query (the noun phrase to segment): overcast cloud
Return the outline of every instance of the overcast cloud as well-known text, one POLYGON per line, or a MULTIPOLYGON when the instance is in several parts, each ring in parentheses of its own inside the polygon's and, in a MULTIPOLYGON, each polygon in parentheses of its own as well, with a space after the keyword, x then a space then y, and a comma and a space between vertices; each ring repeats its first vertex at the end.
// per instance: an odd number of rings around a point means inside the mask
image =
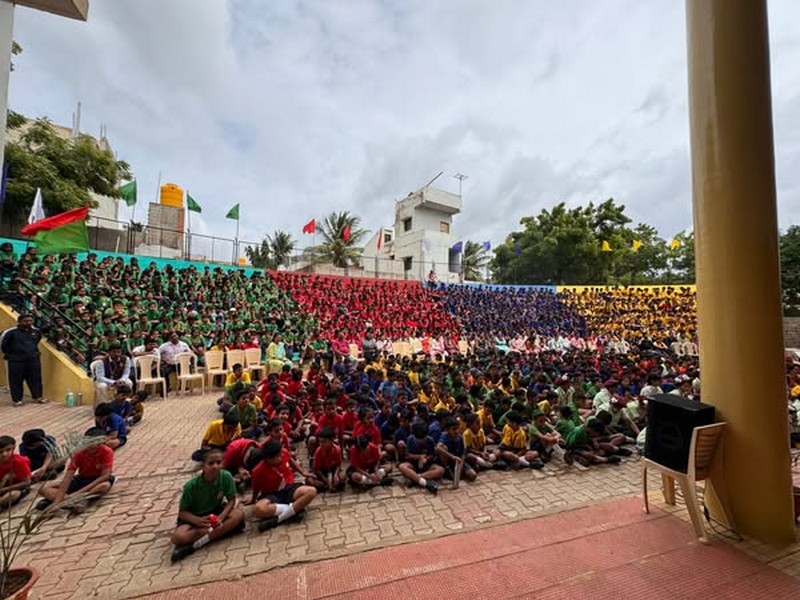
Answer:
MULTIPOLYGON (((205 211, 192 228, 232 238, 236 224, 223 216, 234 203, 242 203, 241 239, 256 240, 278 228, 289 231, 305 246, 301 225, 334 210, 350 210, 372 231, 393 223, 393 203, 443 170, 438 186, 457 192, 456 172, 465 173, 463 213, 455 218, 456 237, 499 244, 521 219, 563 200, 573 204, 612 197, 626 205, 633 220, 653 223, 666 238, 691 225, 684 2, 672 0, 535 1, 531 0, 318 0, 314 2, 279 0, 92 0, 88 23, 73 22, 18 7, 14 38, 24 47, 11 81, 10 106, 18 112, 68 125, 77 100, 83 103, 82 130, 97 135, 102 122, 119 157, 131 163, 140 184, 139 221, 146 201, 155 198, 158 176, 187 188, 205 211)), ((770 1, 773 94, 780 226, 784 227, 800 220, 800 1, 770 1)))

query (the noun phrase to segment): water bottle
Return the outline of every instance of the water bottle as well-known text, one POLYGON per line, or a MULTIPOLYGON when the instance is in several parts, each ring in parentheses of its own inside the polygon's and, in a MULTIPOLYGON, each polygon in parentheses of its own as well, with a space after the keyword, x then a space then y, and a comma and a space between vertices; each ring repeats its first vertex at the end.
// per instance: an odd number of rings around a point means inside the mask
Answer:
POLYGON ((76 406, 82 406, 83 404, 83 396, 82 392, 80 392, 77 394, 76 401, 76 406))
POLYGON ((70 408, 74 406, 75 397, 72 391, 68 390, 66 394, 66 401, 65 403, 67 408, 70 408))

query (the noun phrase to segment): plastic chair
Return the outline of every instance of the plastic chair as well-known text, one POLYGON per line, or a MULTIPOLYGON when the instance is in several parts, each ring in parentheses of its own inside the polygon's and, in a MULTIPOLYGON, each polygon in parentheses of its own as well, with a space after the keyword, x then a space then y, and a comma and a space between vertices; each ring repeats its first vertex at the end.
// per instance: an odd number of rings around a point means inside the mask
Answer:
POLYGON ((463 355, 467 355, 469 351, 469 346, 467 341, 461 338, 458 342, 458 346, 459 352, 463 355))
POLYGON ((261 357, 262 356, 260 348, 251 348, 244 351, 246 364, 246 368, 251 374, 251 378, 255 373, 259 373, 258 379, 262 378, 266 367, 261 357))
POLYGON ((197 356, 193 353, 189 352, 186 352, 175 355, 177 370, 176 374, 180 393, 185 393, 191 381, 200 381, 201 394, 205 394, 205 377, 203 373, 198 372, 197 367, 197 356))
POLYGON ((232 372, 234 364, 240 364, 244 367, 246 362, 245 357, 245 350, 225 350, 225 367, 227 372, 232 372))
POLYGON ((204 354, 205 364, 204 377, 205 377, 208 387, 211 388, 214 382, 214 378, 219 376, 225 378, 227 372, 223 365, 225 356, 223 352, 218 350, 209 350, 204 354))
MULTIPOLYGON (((697 427, 693 430, 690 444, 688 465, 685 473, 667 467, 645 457, 642 461, 642 477, 644 509, 649 514, 648 484, 647 475, 648 468, 652 468, 661 472, 665 502, 669 504, 675 504, 674 483, 678 482, 698 539, 704 543, 708 541, 705 535, 702 512, 697 497, 696 482, 708 479, 718 450, 722 446, 721 436, 727 423, 721 422, 710 425, 697 427)), ((718 496, 725 494, 725 490, 715 490, 718 496)), ((720 498, 722 507, 726 506, 724 498, 720 498)), ((727 521, 732 525, 730 517, 726 514, 727 521)))
POLYGON ((159 375, 153 376, 154 367, 158 369, 158 357, 151 355, 143 355, 134 357, 134 365, 137 375, 137 383, 143 390, 149 385, 161 386, 162 398, 166 401, 167 393, 167 380, 159 375))
POLYGON ((89 370, 93 382, 94 394, 93 406, 95 406, 101 401, 107 401, 107 396, 106 392, 107 386, 102 387, 98 379, 98 374, 99 368, 102 363, 102 360, 95 360, 90 363, 89 370))
POLYGON ((358 359, 360 354, 360 351, 358 345, 354 343, 350 343, 349 346, 349 357, 354 359, 358 359))

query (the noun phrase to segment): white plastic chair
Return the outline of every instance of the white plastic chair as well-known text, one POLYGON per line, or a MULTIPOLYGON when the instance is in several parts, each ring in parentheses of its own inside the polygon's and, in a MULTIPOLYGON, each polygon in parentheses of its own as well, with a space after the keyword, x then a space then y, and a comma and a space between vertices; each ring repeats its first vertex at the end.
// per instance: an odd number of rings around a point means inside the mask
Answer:
POLYGON ((149 385, 161 386, 162 398, 166 401, 167 393, 167 380, 159 375, 157 370, 155 377, 152 370, 159 368, 159 361, 158 356, 148 354, 134 357, 134 365, 137 375, 137 383, 143 390, 149 385))
POLYGON ((240 364, 244 367, 246 362, 244 350, 238 350, 235 349, 231 350, 225 350, 225 360, 226 358, 225 367, 227 372, 233 372, 233 365, 240 364))
POLYGON ((219 377, 226 378, 227 372, 223 365, 225 356, 223 352, 218 350, 210 350, 205 353, 204 358, 205 365, 204 374, 208 387, 212 389, 215 377, 219 377))
POLYGON ((261 357, 262 355, 260 348, 250 348, 245 350, 244 351, 246 364, 245 367, 251 374, 252 379, 257 372, 259 375, 258 379, 262 378, 265 371, 266 367, 261 357))
POLYGON ((198 371, 197 364, 197 356, 191 352, 186 352, 175 355, 177 370, 176 374, 180 393, 185 393, 190 386, 190 382, 199 381, 200 383, 201 394, 205 394, 205 379, 204 374, 198 371))
MULTIPOLYGON (((697 427, 692 432, 687 470, 685 473, 667 467, 645 457, 642 461, 642 477, 644 508, 645 512, 649 513, 648 483, 647 474, 648 468, 652 468, 661 472, 664 497, 667 504, 675 504, 674 485, 676 480, 679 485, 699 542, 707 542, 703 522, 703 517, 697 497, 696 482, 708 479, 716 455, 721 445, 721 436, 727 423, 721 422, 710 425, 697 427)), ((725 490, 718 490, 717 495, 725 494, 725 490)), ((720 504, 725 508, 726 504, 722 498, 720 504)), ((730 516, 726 514, 727 519, 732 526, 730 516)))

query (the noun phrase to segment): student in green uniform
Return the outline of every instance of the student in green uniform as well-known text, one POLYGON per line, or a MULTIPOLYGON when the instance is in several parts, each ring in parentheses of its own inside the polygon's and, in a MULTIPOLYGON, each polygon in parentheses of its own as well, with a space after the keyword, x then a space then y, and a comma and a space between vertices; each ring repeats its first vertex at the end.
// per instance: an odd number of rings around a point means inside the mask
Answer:
POLYGON ((577 426, 567 434, 565 440, 567 451, 564 460, 570 465, 574 459, 584 466, 606 463, 617 464, 621 461, 617 453, 618 449, 611 444, 599 442, 599 438, 603 437, 606 432, 604 424, 598 419, 592 417, 583 425, 577 426))
POLYGON ((232 475, 222 468, 223 452, 216 449, 204 450, 201 473, 190 480, 184 485, 180 501, 177 526, 171 537, 171 543, 175 546, 171 556, 172 563, 178 561, 193 553, 198 549, 229 534, 243 531, 245 515, 242 509, 238 507, 235 483, 232 475))

